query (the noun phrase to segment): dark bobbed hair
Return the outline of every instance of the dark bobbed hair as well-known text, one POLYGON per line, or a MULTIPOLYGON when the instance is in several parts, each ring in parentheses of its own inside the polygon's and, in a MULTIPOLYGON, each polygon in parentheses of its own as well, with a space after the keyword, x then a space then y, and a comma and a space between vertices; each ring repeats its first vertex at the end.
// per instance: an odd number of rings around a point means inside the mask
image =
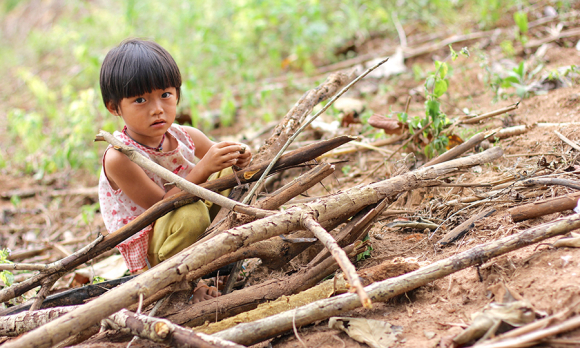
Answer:
POLYGON ((103 101, 106 107, 110 106, 119 113, 119 104, 123 98, 129 98, 149 93, 157 89, 165 89, 171 87, 175 87, 177 91, 177 100, 180 100, 181 75, 178 67, 171 55, 157 43, 141 39, 126 39, 118 46, 108 52, 101 67, 100 76, 100 85, 103 101))

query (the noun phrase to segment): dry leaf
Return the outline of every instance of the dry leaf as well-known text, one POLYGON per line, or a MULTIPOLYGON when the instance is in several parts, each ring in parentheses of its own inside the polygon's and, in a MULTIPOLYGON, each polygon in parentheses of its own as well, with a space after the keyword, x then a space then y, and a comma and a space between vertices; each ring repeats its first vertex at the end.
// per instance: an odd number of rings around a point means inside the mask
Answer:
POLYGON ((449 141, 447 146, 446 147, 447 150, 449 150, 463 143, 463 140, 458 136, 454 134, 453 134, 449 136, 448 137, 449 141))
POLYGON ((402 331, 402 327, 392 325, 387 322, 361 318, 337 317, 331 317, 329 320, 329 328, 339 329, 347 333, 350 337, 359 342, 367 344, 373 348, 389 348, 395 346, 399 336, 402 331))
POLYGON ((375 128, 383 129, 386 134, 400 134, 404 131, 405 127, 403 123, 396 119, 392 118, 388 118, 384 116, 376 114, 374 114, 368 119, 368 123, 375 128))
POLYGON ((478 339, 482 341, 494 335, 502 323, 506 323, 514 327, 518 327, 531 322, 535 319, 535 313, 531 305, 528 301, 524 300, 503 304, 494 302, 485 307, 482 311, 474 314, 471 325, 460 334, 453 339, 457 346, 461 346, 478 339))

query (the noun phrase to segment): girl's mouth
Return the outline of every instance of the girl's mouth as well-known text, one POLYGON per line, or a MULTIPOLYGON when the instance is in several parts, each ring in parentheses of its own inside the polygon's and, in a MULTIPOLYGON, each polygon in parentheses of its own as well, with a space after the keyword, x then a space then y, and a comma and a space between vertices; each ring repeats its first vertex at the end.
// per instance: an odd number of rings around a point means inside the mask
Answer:
POLYGON ((155 121, 151 126, 155 127, 159 127, 163 126, 166 122, 163 120, 157 120, 159 121, 155 121))

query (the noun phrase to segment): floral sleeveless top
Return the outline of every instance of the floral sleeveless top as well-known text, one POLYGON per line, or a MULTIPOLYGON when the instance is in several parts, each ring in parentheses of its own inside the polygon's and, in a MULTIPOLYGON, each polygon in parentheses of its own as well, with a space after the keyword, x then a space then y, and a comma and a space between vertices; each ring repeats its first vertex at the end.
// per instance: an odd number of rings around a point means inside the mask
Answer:
MULTIPOLYGON (((182 126, 174 124, 166 132, 177 140, 178 146, 170 152, 160 152, 140 145, 122 132, 115 131, 114 136, 129 146, 133 147, 142 155, 183 178, 194 168, 195 146, 191 138, 182 126)), ((99 199, 101 213, 106 227, 109 233, 113 233, 132 221, 146 210, 135 203, 120 189, 116 190, 112 188, 106 175, 106 169, 104 165, 104 161, 107 151, 113 147, 109 146, 105 151, 102 161, 103 165, 100 175, 99 184, 99 199)), ((147 257, 149 234, 152 229, 152 224, 116 246, 122 255, 129 270, 134 272, 147 266, 147 257)), ((171 187, 166 188, 164 185, 167 181, 144 169, 148 177, 167 192, 171 187)))

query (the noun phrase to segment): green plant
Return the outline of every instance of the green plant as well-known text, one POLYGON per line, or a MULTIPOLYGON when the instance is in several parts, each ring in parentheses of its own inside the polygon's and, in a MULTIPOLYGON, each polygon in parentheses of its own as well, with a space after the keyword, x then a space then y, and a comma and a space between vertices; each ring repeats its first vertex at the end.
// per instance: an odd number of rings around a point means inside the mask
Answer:
MULTIPOLYGON (((367 245, 364 251, 358 254, 357 253, 356 260, 357 262, 371 257, 371 251, 373 251, 374 250, 370 244, 368 245, 367 245)), ((364 242, 370 239, 368 235, 362 240, 364 242)))
POLYGON ((533 78, 545 67, 541 64, 537 65, 532 71, 528 71, 524 62, 522 61, 519 65, 506 73, 503 77, 497 73, 493 74, 490 80, 490 86, 495 93, 494 101, 496 101, 500 98, 505 99, 514 94, 514 93, 508 93, 506 89, 515 88, 515 94, 521 99, 529 98, 532 94, 539 94, 546 93, 543 91, 532 91, 531 87, 533 86, 533 78))
POLYGON ((99 202, 98 202, 88 205, 83 205, 81 208, 81 212, 83 220, 84 221, 86 225, 90 227, 90 224, 93 222, 96 211, 100 209, 100 205, 99 202))
POLYGON ((19 208, 20 204, 21 204, 21 200, 20 196, 15 194, 10 197, 10 201, 14 208, 19 208))
MULTIPOLYGON (((406 112, 399 112, 396 115, 400 122, 408 125, 409 131, 413 134, 423 128, 423 136, 428 140, 428 144, 423 147, 424 154, 429 158, 444 152, 449 142, 449 137, 442 131, 451 123, 446 114, 442 112, 440 98, 446 93, 449 87, 449 81, 447 77, 449 73, 449 65, 443 61, 435 61, 435 71, 428 73, 424 85, 424 90, 426 99, 425 104, 425 117, 416 116, 411 119, 406 112)), ((465 46, 458 54, 450 45, 450 58, 454 61, 460 56, 470 57, 468 49, 465 46)), ((420 145, 419 140, 415 137, 415 144, 420 145)))
POLYGON ((106 279, 100 276, 94 276, 93 279, 92 284, 96 284, 101 283, 105 281, 106 281, 106 279))
MULTIPOLYGON (((14 281, 14 277, 12 273, 12 272, 5 270, 1 272, 0 273, 0 280, 2 280, 7 287, 11 286, 12 285, 14 281)), ((11 252, 10 249, 7 248, 5 249, 0 250, 0 264, 12 264, 12 262, 7 259, 11 252)))
POLYGON ((353 168, 349 165, 346 165, 342 167, 341 170, 344 175, 348 175, 352 169, 353 168))
POLYGON ((516 38, 520 41, 523 46, 527 43, 528 39, 527 35, 528 31, 528 20, 527 13, 526 13, 522 11, 518 11, 514 13, 513 17, 516 24, 516 38))

